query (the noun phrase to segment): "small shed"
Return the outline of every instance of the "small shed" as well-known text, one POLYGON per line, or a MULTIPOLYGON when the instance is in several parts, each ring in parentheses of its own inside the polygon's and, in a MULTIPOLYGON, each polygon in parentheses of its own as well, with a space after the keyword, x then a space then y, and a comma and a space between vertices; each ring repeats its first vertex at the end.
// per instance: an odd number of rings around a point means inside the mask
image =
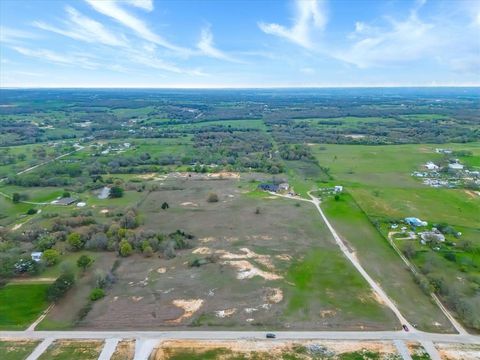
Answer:
POLYGON ((41 258, 43 253, 41 252, 32 252, 31 255, 31 259, 36 262, 42 261, 41 260, 41 258))
POLYGON ((338 193, 343 191, 343 186, 337 185, 334 187, 334 192, 338 193))

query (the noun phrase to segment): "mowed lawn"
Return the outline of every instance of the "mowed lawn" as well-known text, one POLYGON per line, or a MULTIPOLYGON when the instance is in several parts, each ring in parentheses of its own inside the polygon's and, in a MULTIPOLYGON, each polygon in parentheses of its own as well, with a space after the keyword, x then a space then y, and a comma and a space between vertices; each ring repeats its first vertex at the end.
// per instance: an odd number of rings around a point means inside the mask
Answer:
POLYGON ((446 332, 452 331, 449 321, 427 295, 425 295, 414 281, 413 276, 388 242, 371 223, 369 219, 357 205, 349 194, 343 194, 340 201, 329 199, 322 203, 322 207, 333 226, 342 238, 348 242, 355 250, 362 265, 372 278, 376 280, 397 305, 404 316, 413 324, 417 324, 418 328, 425 331, 446 332))
POLYGON ((22 330, 29 326, 47 307, 48 305, 46 298, 46 292, 49 284, 33 284, 8 284, 0 289, 0 330, 22 330))

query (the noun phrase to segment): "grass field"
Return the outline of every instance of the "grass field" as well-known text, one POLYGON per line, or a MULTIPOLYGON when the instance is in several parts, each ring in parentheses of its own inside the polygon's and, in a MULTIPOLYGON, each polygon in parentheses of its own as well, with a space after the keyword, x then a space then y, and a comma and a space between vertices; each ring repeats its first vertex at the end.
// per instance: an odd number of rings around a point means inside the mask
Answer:
POLYGON ((48 304, 46 297, 46 292, 49 284, 8 284, 0 289, 0 330, 23 330, 29 325, 47 308, 48 304))
POLYGON ((32 340, 10 340, 6 341, 0 340, 0 359, 5 360, 25 360, 30 353, 32 352, 39 342, 32 340))
POLYGON ((321 204, 327 216, 341 237, 347 241, 356 251, 361 264, 366 270, 382 287, 398 306, 403 315, 413 324, 417 324, 418 328, 427 331, 445 332, 452 331, 450 324, 438 307, 421 290, 414 282, 412 275, 387 241, 370 222, 368 218, 358 206, 350 195, 342 194, 340 202, 330 199, 321 204))

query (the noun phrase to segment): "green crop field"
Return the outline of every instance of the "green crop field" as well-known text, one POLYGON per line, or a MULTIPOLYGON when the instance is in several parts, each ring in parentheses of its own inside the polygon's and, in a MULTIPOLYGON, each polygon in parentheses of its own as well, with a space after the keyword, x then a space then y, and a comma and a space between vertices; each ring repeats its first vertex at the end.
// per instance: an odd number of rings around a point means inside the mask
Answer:
POLYGON ((48 305, 46 298, 46 292, 49 284, 8 284, 0 289, 0 329, 5 330, 23 330, 35 320, 48 305))

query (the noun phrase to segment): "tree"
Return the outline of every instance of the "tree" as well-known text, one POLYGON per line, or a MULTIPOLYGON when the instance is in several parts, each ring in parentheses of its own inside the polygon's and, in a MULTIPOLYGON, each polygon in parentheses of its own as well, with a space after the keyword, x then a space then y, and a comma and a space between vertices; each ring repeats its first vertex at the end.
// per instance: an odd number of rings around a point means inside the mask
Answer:
POLYGON ((67 198, 71 196, 70 192, 66 191, 64 191, 62 195, 63 198, 67 198))
POLYGON ((124 239, 124 240, 121 241, 119 245, 119 252, 122 257, 126 257, 130 255, 133 251, 133 249, 131 245, 128 241, 124 239))
POLYGON ((407 242, 403 248, 403 252, 405 256, 409 259, 410 259, 414 258, 416 254, 416 250, 415 247, 412 243, 408 242, 407 242))
POLYGON ((165 210, 169 208, 169 204, 167 202, 163 202, 161 206, 162 209, 165 210))
POLYGON ((49 250, 45 250, 42 255, 42 258, 48 266, 52 266, 58 263, 58 262, 60 258, 60 254, 57 250, 53 249, 47 249, 49 250))
POLYGON ((15 192, 15 193, 12 194, 12 199, 13 203, 19 203, 21 198, 21 195, 20 194, 15 192))
POLYGON ((91 292, 89 298, 90 296, 90 300, 95 301, 100 299, 104 297, 105 295, 105 293, 103 289, 99 288, 94 288, 91 292))
POLYGON ((28 208, 27 215, 33 215, 37 213, 37 210, 32 208, 30 208, 29 210, 28 208))
POLYGON ((110 190, 110 198, 119 198, 123 197, 124 190, 121 187, 117 186, 113 186, 110 190))
POLYGON ((217 194, 215 193, 209 193, 208 197, 207 198, 207 202, 211 203, 218 202, 219 200, 219 198, 217 194))
POLYGON ((94 260, 93 258, 87 255, 83 255, 79 257, 77 261, 77 266, 83 270, 85 272, 87 268, 93 264, 94 260))
POLYGON ((83 248, 84 244, 80 234, 76 233, 72 233, 68 235, 67 239, 67 243, 71 246, 72 250, 77 251, 83 248))

